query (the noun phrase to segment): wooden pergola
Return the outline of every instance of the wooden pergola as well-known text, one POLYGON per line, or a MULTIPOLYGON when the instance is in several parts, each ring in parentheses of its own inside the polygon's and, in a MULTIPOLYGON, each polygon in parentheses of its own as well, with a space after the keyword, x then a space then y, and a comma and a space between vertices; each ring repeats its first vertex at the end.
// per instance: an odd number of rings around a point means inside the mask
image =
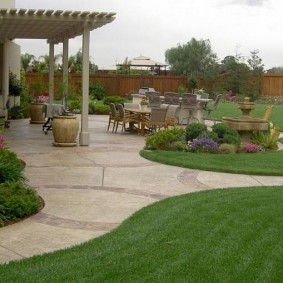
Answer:
POLYGON ((5 56, 5 43, 14 39, 46 39, 49 46, 49 91, 50 103, 53 103, 54 95, 54 44, 63 43, 63 83, 66 92, 68 88, 68 61, 69 39, 82 35, 82 53, 83 57, 82 61, 82 95, 83 101, 82 105, 81 126, 79 141, 80 145, 89 145, 88 116, 89 76, 89 55, 90 31, 101 27, 112 22, 115 18, 115 13, 82 11, 45 10, 41 9, 37 10, 31 9, 0 9, 0 41, 3 45, 4 54, 3 58, 2 81, 2 95, 8 98, 9 86, 9 64, 7 56, 5 56))

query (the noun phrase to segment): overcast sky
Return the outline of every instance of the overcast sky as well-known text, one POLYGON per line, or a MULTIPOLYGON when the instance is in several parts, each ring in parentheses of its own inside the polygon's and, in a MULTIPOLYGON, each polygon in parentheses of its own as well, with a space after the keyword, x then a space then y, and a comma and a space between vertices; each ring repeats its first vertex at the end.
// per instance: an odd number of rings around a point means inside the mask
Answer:
MULTIPOLYGON (((177 0, 173 1, 165 0, 62 0, 16 0, 16 8, 90 11, 107 12, 117 12, 116 19, 111 23, 91 32, 90 54, 93 62, 101 69, 113 68, 116 63, 122 63, 126 57, 130 59, 142 55, 161 62, 165 62, 165 51, 180 44, 185 44, 193 38, 199 39, 209 39, 213 50, 220 60, 229 55, 240 54, 246 58, 250 55, 250 51, 257 49, 266 69, 277 66, 283 66, 283 41, 282 37, 283 27, 282 15, 283 7, 283 0, 177 0)), ((22 53, 29 53, 36 56, 48 54, 48 46, 45 41, 16 40, 22 47, 22 53)), ((81 47, 81 36, 69 41, 69 54, 75 54, 81 47)), ((54 49, 58 54, 62 52, 61 44, 54 49)))

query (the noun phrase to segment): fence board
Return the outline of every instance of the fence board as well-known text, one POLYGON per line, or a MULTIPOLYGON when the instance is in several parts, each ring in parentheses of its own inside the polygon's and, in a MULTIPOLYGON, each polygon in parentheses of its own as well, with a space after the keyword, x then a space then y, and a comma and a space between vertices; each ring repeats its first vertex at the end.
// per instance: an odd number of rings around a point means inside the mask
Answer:
MULTIPOLYGON (((186 85, 187 81, 187 77, 181 76, 173 76, 169 75, 155 76, 125 75, 96 74, 94 75, 90 75, 90 82, 103 84, 107 95, 115 95, 124 96, 130 93, 137 93, 140 87, 144 86, 153 87, 157 91, 163 93, 167 91, 172 92, 177 92, 179 85, 186 85)), ((279 96, 283 97, 283 75, 273 74, 264 74, 262 77, 262 87, 261 94, 267 96, 279 96)), ((48 92, 48 74, 43 75, 37 74, 26 74, 26 81, 30 86, 30 91, 35 92, 39 84, 44 88, 41 92, 48 92)), ((77 75, 71 74, 69 77, 69 83, 71 92, 81 93, 81 75, 77 75)), ((59 91, 58 89, 62 80, 62 74, 55 74, 55 95, 59 95, 59 91)), ((204 81, 202 85, 206 85, 204 81)))

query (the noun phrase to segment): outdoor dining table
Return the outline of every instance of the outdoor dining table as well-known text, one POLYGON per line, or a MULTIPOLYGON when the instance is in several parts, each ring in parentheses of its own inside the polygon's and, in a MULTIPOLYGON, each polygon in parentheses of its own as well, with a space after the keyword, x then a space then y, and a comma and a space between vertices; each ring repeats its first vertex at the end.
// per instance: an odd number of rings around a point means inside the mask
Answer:
MULTIPOLYGON (((151 112, 151 108, 147 107, 149 108, 143 109, 125 108, 124 107, 125 112, 131 113, 137 115, 140 122, 141 127, 140 132, 141 135, 145 135, 145 131, 144 124, 142 122, 147 120, 150 116, 151 112)), ((130 132, 132 128, 133 127, 132 123, 130 123, 130 132)))
POLYGON ((45 104, 46 106, 46 116, 47 120, 46 121, 42 127, 42 132, 43 130, 46 135, 50 129, 51 131, 52 129, 52 121, 54 116, 60 115, 62 114, 64 110, 64 106, 60 104, 45 104))

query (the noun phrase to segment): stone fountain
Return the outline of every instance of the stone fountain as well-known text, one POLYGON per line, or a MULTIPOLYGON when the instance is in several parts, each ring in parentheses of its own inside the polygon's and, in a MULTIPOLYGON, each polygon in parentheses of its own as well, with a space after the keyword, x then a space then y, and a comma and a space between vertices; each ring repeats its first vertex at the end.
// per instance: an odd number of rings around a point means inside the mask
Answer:
POLYGON ((241 144, 244 145, 250 142, 250 137, 252 132, 255 131, 264 131, 268 130, 268 121, 259 118, 253 117, 250 116, 250 112, 255 108, 255 103, 249 101, 249 97, 245 97, 243 102, 239 102, 239 108, 242 112, 242 115, 239 117, 223 117, 223 123, 236 130, 237 130, 241 138, 241 144))

